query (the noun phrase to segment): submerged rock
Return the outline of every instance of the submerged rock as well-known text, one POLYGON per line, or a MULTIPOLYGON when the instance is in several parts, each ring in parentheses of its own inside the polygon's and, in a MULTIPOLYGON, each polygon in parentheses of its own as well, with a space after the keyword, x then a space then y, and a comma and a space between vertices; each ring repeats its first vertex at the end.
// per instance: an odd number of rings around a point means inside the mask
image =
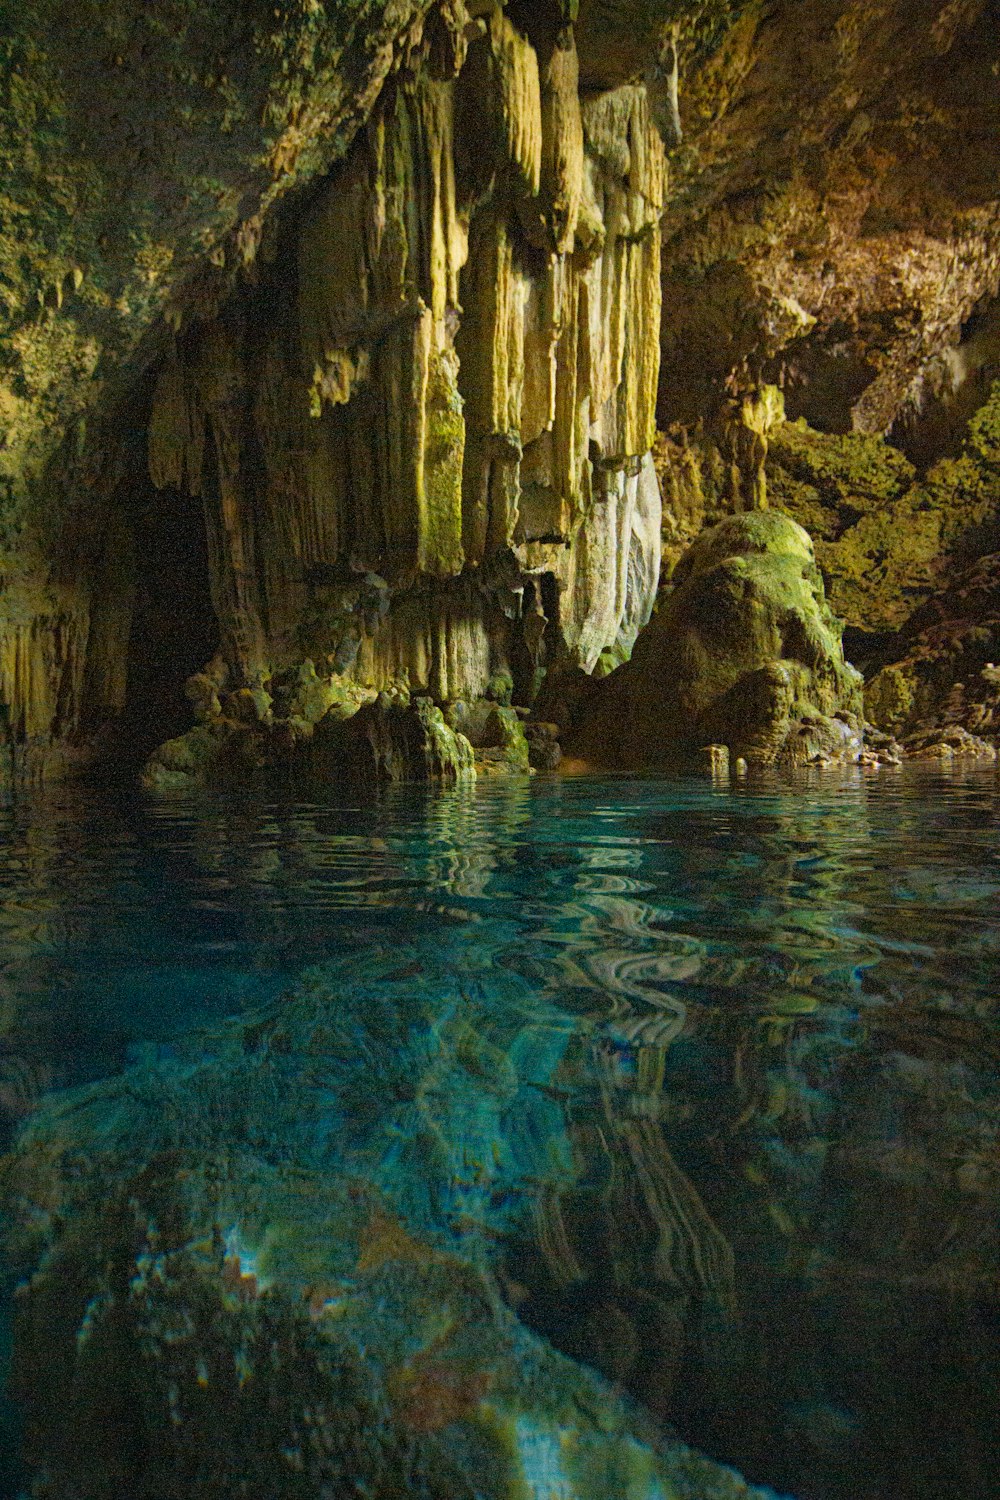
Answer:
POLYGON ((843 657, 840 625, 828 609, 809 534, 783 514, 765 511, 733 516, 701 535, 676 567, 673 590, 638 641, 631 660, 583 695, 577 723, 567 742, 570 753, 596 764, 620 768, 664 766, 686 762, 704 745, 719 745, 752 762, 801 764, 818 757, 855 760, 860 752, 861 678, 843 657))
MULTIPOLYGON (((199 1500, 422 1496, 429 1500, 610 1500, 764 1500, 734 1473, 666 1439, 599 1378, 522 1327, 500 1296, 496 1266, 502 1237, 519 1223, 559 1224, 558 1191, 575 1172, 564 1105, 550 1085, 578 1029, 540 997, 529 1035, 514 1008, 477 1009, 465 994, 476 974, 414 976, 412 965, 374 983, 367 971, 317 971, 274 1008, 177 1042, 166 1057, 58 1099, 37 1114, 4 1167, 2 1223, 6 1249, 29 1274, 18 1299, 14 1359, 34 1495, 44 1500, 199 1500)), ((630 1131, 628 1151, 655 1150, 659 1135, 652 1126, 630 1131)))

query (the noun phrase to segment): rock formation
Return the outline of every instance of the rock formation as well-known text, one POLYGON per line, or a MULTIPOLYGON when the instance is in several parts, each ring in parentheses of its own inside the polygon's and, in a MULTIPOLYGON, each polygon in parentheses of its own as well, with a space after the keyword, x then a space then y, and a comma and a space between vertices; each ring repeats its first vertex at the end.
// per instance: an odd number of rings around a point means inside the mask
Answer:
POLYGON ((638 642, 632 658, 584 696, 579 721, 568 731, 568 749, 589 763, 621 770, 690 764, 702 747, 725 746, 730 758, 759 763, 803 764, 816 759, 856 758, 861 750, 861 677, 843 659, 839 625, 827 606, 809 535, 777 510, 731 517, 703 534, 676 566, 673 589, 638 642))
MULTIPOLYGON (((490 681, 509 676, 517 704, 529 705, 549 669, 604 674, 627 660, 666 574, 701 529, 734 513, 776 504, 812 531, 831 599, 867 672, 880 670, 913 609, 995 546, 996 468, 978 449, 997 371, 1000 253, 990 0, 867 1, 630 0, 384 1, 371 6, 284 3, 277 6, 86 4, 66 20, 48 0, 27 0, 12 13, 3 64, 0 430, 0 701, 14 770, 29 775, 114 750, 134 762, 191 730, 183 686, 192 676, 218 679, 197 713, 199 738, 227 739, 234 694, 263 698, 308 661, 332 698, 415 691, 445 712, 487 699, 490 681)), ((255 755, 274 762, 289 733, 281 711, 259 717, 255 755)))
POLYGON ((481 696, 494 672, 509 669, 519 622, 547 589, 551 640, 590 667, 626 621, 651 607, 657 581, 656 562, 631 574, 646 597, 628 599, 628 564, 636 507, 641 546, 657 544, 659 514, 651 465, 659 311, 659 219, 665 195, 665 157, 641 88, 628 86, 580 103, 573 35, 563 34, 546 62, 498 9, 441 78, 433 50, 389 86, 352 151, 287 235, 259 289, 179 341, 156 380, 150 425, 149 475, 166 496, 183 487, 205 496, 214 604, 230 676, 253 683, 309 653, 379 689, 401 680, 427 688, 438 702, 481 696), (386 592, 386 615, 372 628, 356 585, 371 578, 386 592))
MULTIPOLYGON (((1000 730, 1000 213, 994 0, 162 0, 7 0, 0 16, 0 783, 71 770, 113 755, 155 792, 318 779, 337 788, 555 770, 564 758, 617 770, 857 760, 867 719, 919 757, 994 756, 1000 730)), ((498 1296, 494 1215, 528 1212, 555 1282, 573 1260, 549 1160, 514 1159, 510 1123, 549 1110, 537 1139, 564 1139, 558 1058, 525 1047, 520 1066, 460 1008, 404 1022, 377 992, 325 976, 272 1012, 42 1111, 4 1171, 14 1255, 34 1273, 20 1301, 21 1379, 39 1495, 133 1495, 144 1463, 153 1496, 242 1494, 268 1433, 261 1494, 340 1493, 347 1472, 375 1493, 748 1496, 742 1481, 678 1448, 658 1452, 614 1392, 528 1334, 498 1296), (331 1109, 357 1128, 347 1163, 329 1167, 331 1109), (194 1479, 176 1465, 181 1423, 194 1479), (480 1155, 448 1155, 472 1130, 480 1155), (400 1198, 378 1174, 391 1156, 400 1198)), ((732 1253, 646 1116, 637 1115, 613 1143, 646 1173, 645 1203, 665 1285, 685 1274, 724 1304, 732 1253)), ((679 1019, 667 1006, 650 1050, 665 1053, 679 1019)))
MULTIPOLYGON (((286 148, 301 180, 300 152, 310 155, 316 186, 290 195, 283 177, 263 190, 256 218, 218 241, 201 282, 172 290, 143 354, 149 372, 120 398, 100 436, 105 448, 88 482, 84 457, 62 475, 68 484, 90 483, 99 516, 60 588, 20 558, 22 579, 10 589, 0 687, 17 740, 39 748, 89 740, 100 725, 132 736, 143 716, 134 657, 148 656, 170 607, 153 556, 196 506, 204 509, 204 540, 189 527, 187 568, 200 597, 192 638, 214 619, 223 692, 265 692, 272 677, 311 659, 321 676, 371 689, 421 689, 440 704, 480 698, 497 672, 515 675, 524 702, 547 663, 564 656, 590 670, 608 648, 626 653, 651 610, 659 578, 660 499, 653 462, 660 298, 660 220, 667 192, 666 155, 643 87, 618 69, 601 90, 582 92, 574 28, 555 5, 533 17, 450 3, 385 9, 384 25, 397 31, 340 111, 352 124, 337 134, 327 100, 326 157, 311 144, 319 119, 306 89, 301 134, 286 148)), ((169 662, 177 687, 204 659, 169 662)), ((352 37, 333 75, 344 90, 352 37)))

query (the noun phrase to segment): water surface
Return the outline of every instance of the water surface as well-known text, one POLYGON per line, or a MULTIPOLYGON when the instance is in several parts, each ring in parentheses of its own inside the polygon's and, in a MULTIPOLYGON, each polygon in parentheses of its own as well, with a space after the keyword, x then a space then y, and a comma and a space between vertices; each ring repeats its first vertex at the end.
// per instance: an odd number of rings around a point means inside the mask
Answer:
MULTIPOLYGON (((735 785, 650 780, 505 780, 434 796, 412 790, 383 797, 377 806, 217 801, 193 805, 60 793, 0 810, 0 1152, 54 1094, 156 1060, 192 1030, 275 1003, 310 969, 441 995, 475 971, 476 1007, 504 1016, 504 1045, 515 1066, 532 1039, 532 1008, 565 1021, 554 1080, 562 1124, 540 1110, 529 1127, 574 1162, 564 1191, 541 1195, 531 1216, 497 1212, 498 1276, 522 1319, 641 1401, 656 1418, 758 1482, 809 1500, 920 1500, 951 1493, 973 1500, 993 1494, 1000 1439, 1000 1027, 998 1021, 1000 802, 995 774, 903 773, 735 785)), ((16 1413, 0 1416, 0 1495, 18 1493, 16 1413)))

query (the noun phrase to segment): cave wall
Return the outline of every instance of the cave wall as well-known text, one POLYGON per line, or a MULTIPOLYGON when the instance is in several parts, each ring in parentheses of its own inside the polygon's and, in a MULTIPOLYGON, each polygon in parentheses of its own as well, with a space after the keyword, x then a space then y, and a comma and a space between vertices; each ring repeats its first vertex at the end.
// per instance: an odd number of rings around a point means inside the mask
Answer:
POLYGON ((858 628, 887 627, 986 547, 998 505, 960 429, 997 374, 992 330, 1000 272, 995 83, 997 0, 507 0, 220 6, 27 0, 5 7, 0 84, 0 718, 28 764, 70 758, 134 708, 143 670, 134 610, 160 618, 180 584, 156 565, 148 477, 167 527, 201 505, 218 643, 234 685, 306 660, 375 687, 404 680, 447 702, 510 670, 527 696, 543 668, 561 660, 601 669, 626 655, 650 608, 659 558, 659 476, 667 570, 706 522, 775 501, 812 528, 834 605, 858 628), (899 488, 888 431, 917 467, 899 488))
POLYGON ((152 6, 129 0, 4 0, 0 5, 0 721, 23 774, 40 775, 83 758, 94 730, 123 711, 133 602, 138 584, 133 563, 137 539, 121 485, 137 461, 130 432, 136 395, 175 328, 198 307, 212 307, 252 268, 273 208, 343 155, 430 4, 407 0, 362 5, 171 0, 152 6))
MULTIPOLYGON (((574 5, 386 4, 362 23, 351 7, 246 17, 227 50, 186 11, 151 19, 122 0, 94 23, 90 47, 46 34, 52 18, 40 2, 19 15, 3 80, 23 104, 36 62, 32 110, 4 116, 9 150, 0 165, 40 222, 45 187, 78 174, 93 190, 61 224, 60 276, 42 255, 32 312, 0 266, 12 334, 1 380, 0 696, 7 733, 44 770, 129 721, 148 662, 137 658, 136 601, 161 617, 178 582, 150 563, 146 471, 162 498, 164 526, 193 499, 204 508, 207 557, 222 665, 236 687, 307 658, 376 687, 407 680, 443 701, 477 694, 513 661, 528 689, 541 665, 563 656, 590 669, 608 647, 625 653, 651 609, 659 570, 659 492, 651 460, 658 367, 660 220, 667 194, 666 159, 642 78, 633 77, 635 17, 613 8, 586 21, 590 57, 609 43, 600 78, 581 82, 574 5), (83 125, 89 88, 107 93, 89 137, 83 125), (32 143, 46 126, 46 155, 32 143)), ((646 5, 644 27, 656 33, 676 6, 646 5)))

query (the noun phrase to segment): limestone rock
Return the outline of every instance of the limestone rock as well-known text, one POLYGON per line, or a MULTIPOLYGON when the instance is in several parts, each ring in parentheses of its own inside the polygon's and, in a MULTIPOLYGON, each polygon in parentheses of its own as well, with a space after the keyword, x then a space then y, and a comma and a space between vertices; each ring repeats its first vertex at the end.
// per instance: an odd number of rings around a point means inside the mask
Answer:
POLYGON ((956 759, 968 759, 996 761, 998 753, 996 745, 978 736, 970 734, 963 726, 952 724, 939 729, 931 729, 908 736, 903 743, 903 749, 907 759, 919 761, 937 761, 947 764, 956 759))
POLYGON ((849 760, 860 753, 860 677, 843 659, 839 626, 827 607, 809 535, 781 514, 769 511, 734 516, 703 534, 674 571, 675 587, 637 642, 631 661, 611 674, 584 699, 581 716, 566 745, 569 753, 597 764, 618 767, 660 766, 681 763, 706 744, 728 746, 731 755, 760 763, 803 762, 820 755, 849 760))
POLYGON ((447 726, 441 710, 424 697, 408 701, 405 696, 382 693, 348 720, 327 717, 319 726, 311 748, 311 769, 318 779, 370 787, 391 783, 422 781, 445 783, 475 776, 474 753, 467 739, 447 726))
POLYGON ((529 768, 529 745, 524 728, 514 708, 497 705, 492 707, 485 723, 476 756, 477 769, 481 771, 501 770, 526 772, 529 768))
MULTIPOLYGON (((485 1012, 476 1001, 491 964, 473 945, 458 972, 450 948, 410 965, 404 936, 391 985, 371 971, 371 954, 318 971, 268 1009, 186 1036, 114 1077, 70 1091, 39 1110, 5 1162, 0 1187, 0 1228, 6 1260, 24 1269, 12 1358, 29 1436, 32 1491, 41 1500, 155 1495, 160 1500, 315 1499, 365 1490, 376 1500, 415 1495, 431 1500, 628 1497, 632 1500, 767 1500, 737 1475, 667 1438, 591 1369, 562 1355, 520 1323, 501 1295, 503 1248, 518 1234, 533 1244, 546 1224, 564 1226, 560 1202, 581 1177, 579 1132, 558 1080, 590 1053, 583 1027, 543 993, 507 996, 485 1012)), ((643 1119, 612 1145, 623 1178, 667 1156, 672 1194, 639 1196, 631 1211, 641 1240, 691 1216, 709 1253, 725 1242, 717 1229, 708 1241, 693 1209, 701 1200, 670 1160, 659 1125, 643 1119)), ((675 1298, 680 1278, 665 1254, 661 1278, 675 1298)), ((549 1230, 549 1241, 572 1257, 570 1240, 549 1230)), ((706 1252, 697 1273, 710 1279, 717 1265, 706 1252)))
POLYGON ((188 577, 202 574, 216 636, 174 666, 173 694, 219 643, 236 693, 309 659, 373 692, 404 680, 444 702, 479 698, 495 669, 512 671, 524 699, 560 661, 602 671, 627 657, 639 623, 623 600, 622 567, 635 577, 632 601, 652 598, 652 513, 628 536, 629 491, 662 422, 668 567, 701 524, 772 497, 812 529, 834 607, 856 627, 900 628, 911 606, 996 544, 995 465, 985 448, 938 447, 995 369, 1000 250, 990 36, 981 0, 937 5, 920 26, 906 0, 845 0, 833 25, 821 4, 598 0, 267 7, 234 26, 237 5, 191 0, 176 28, 129 0, 54 23, 50 0, 15 6, 3 69, 7 145, 0 167, 10 220, 0 252, 0 326, 9 363, 0 375, 0 697, 20 763, 114 737, 116 724, 133 722, 155 654, 142 612, 151 593, 161 613, 172 601, 137 517, 204 514, 204 536, 188 577), (921 471, 889 499, 855 482, 861 439, 889 470, 888 431, 921 471), (804 435, 760 402, 779 386, 804 435))
POLYGON ((905 413, 919 417, 934 365, 954 354, 996 293, 1000 268, 1000 211, 989 162, 996 149, 998 122, 988 103, 993 59, 980 2, 935 7, 921 27, 908 0, 846 0, 833 19, 827 7, 781 2, 776 9, 724 4, 684 9, 679 42, 684 147, 672 156, 675 185, 665 219, 662 422, 697 422, 725 392, 743 391, 766 371, 783 385, 790 414, 828 432, 882 435, 905 413), (926 105, 919 124, 890 126, 918 93, 926 105), (696 34, 699 16, 727 33, 717 49, 696 34), (957 138, 982 144, 955 151, 957 138), (959 203, 976 206, 963 218, 959 203))
POLYGON ((296 261, 293 285, 273 270, 258 311, 251 297, 232 300, 172 349, 155 383, 149 454, 150 481, 165 492, 182 488, 204 498, 213 599, 234 688, 292 669, 305 653, 374 692, 405 682, 443 704, 480 700, 498 672, 514 676, 526 701, 544 667, 563 654, 590 669, 609 648, 625 656, 651 610, 659 579, 661 506, 652 446, 658 354, 660 218, 666 195, 666 158, 641 84, 581 98, 573 28, 525 28, 492 6, 470 36, 465 64, 441 73, 430 51, 384 91, 347 159, 283 235, 280 254, 296 261))
MULTIPOLYGON (((254 95, 226 156, 227 126, 213 126, 196 173, 218 174, 225 204, 153 213, 168 238, 141 248, 142 308, 132 273, 121 284, 63 269, 76 311, 61 321, 75 393, 87 394, 101 347, 81 374, 78 345, 118 286, 118 323, 137 332, 165 312, 137 362, 145 372, 104 431, 79 427, 65 465, 67 491, 88 495, 87 547, 66 533, 58 602, 41 559, 17 547, 29 583, 16 605, 0 602, 0 628, 18 638, 0 658, 0 687, 17 742, 69 739, 133 709, 137 677, 129 675, 128 642, 144 594, 160 587, 151 559, 135 555, 136 514, 204 511, 201 557, 231 694, 249 690, 309 659, 374 691, 405 681, 443 702, 480 698, 495 671, 516 672, 528 697, 539 669, 563 652, 592 664, 624 627, 627 571, 631 568, 630 615, 642 616, 655 563, 652 509, 645 503, 635 549, 627 516, 655 430, 662 211, 667 197, 666 160, 644 88, 619 71, 601 91, 580 83, 575 5, 517 9, 435 0, 431 4, 376 6, 365 19, 371 55, 360 44, 352 6, 339 25, 328 11, 253 29, 254 95), (270 178, 251 155, 263 102, 284 122, 270 178), (201 280, 177 284, 193 265, 189 231, 212 253, 201 280), (316 184, 290 208, 277 206, 294 176, 316 184), (303 38, 323 50, 313 97, 303 38), (272 51, 287 41, 293 52, 278 66, 272 51), (286 116, 283 85, 296 100, 286 116)), ((20 400, 0 382, 0 424, 21 420, 20 400)), ((8 433, 0 444, 0 479, 21 450, 8 433)), ((202 723, 216 712, 211 692, 192 705, 202 723)), ((136 30, 139 69, 146 68, 145 19, 136 30)), ((179 683, 198 671, 198 658, 180 664, 179 683)), ((178 66, 196 43, 186 35, 179 40, 178 66)), ((32 2, 25 17, 30 32, 42 7, 32 2)), ((47 317, 32 338, 50 344, 47 317)), ((172 74, 162 104, 173 112, 172 74)))
POLYGON ((1000 657, 1000 554, 989 554, 959 574, 949 586, 930 597, 914 615, 892 645, 891 660, 874 673, 865 688, 866 713, 878 727, 903 739, 907 747, 947 740, 956 731, 991 744, 1000 743, 1000 675, 995 664, 1000 657))
POLYGON ((534 770, 549 771, 557 769, 562 762, 562 751, 559 739, 558 725, 534 720, 526 724, 524 732, 528 743, 529 763, 534 770))

